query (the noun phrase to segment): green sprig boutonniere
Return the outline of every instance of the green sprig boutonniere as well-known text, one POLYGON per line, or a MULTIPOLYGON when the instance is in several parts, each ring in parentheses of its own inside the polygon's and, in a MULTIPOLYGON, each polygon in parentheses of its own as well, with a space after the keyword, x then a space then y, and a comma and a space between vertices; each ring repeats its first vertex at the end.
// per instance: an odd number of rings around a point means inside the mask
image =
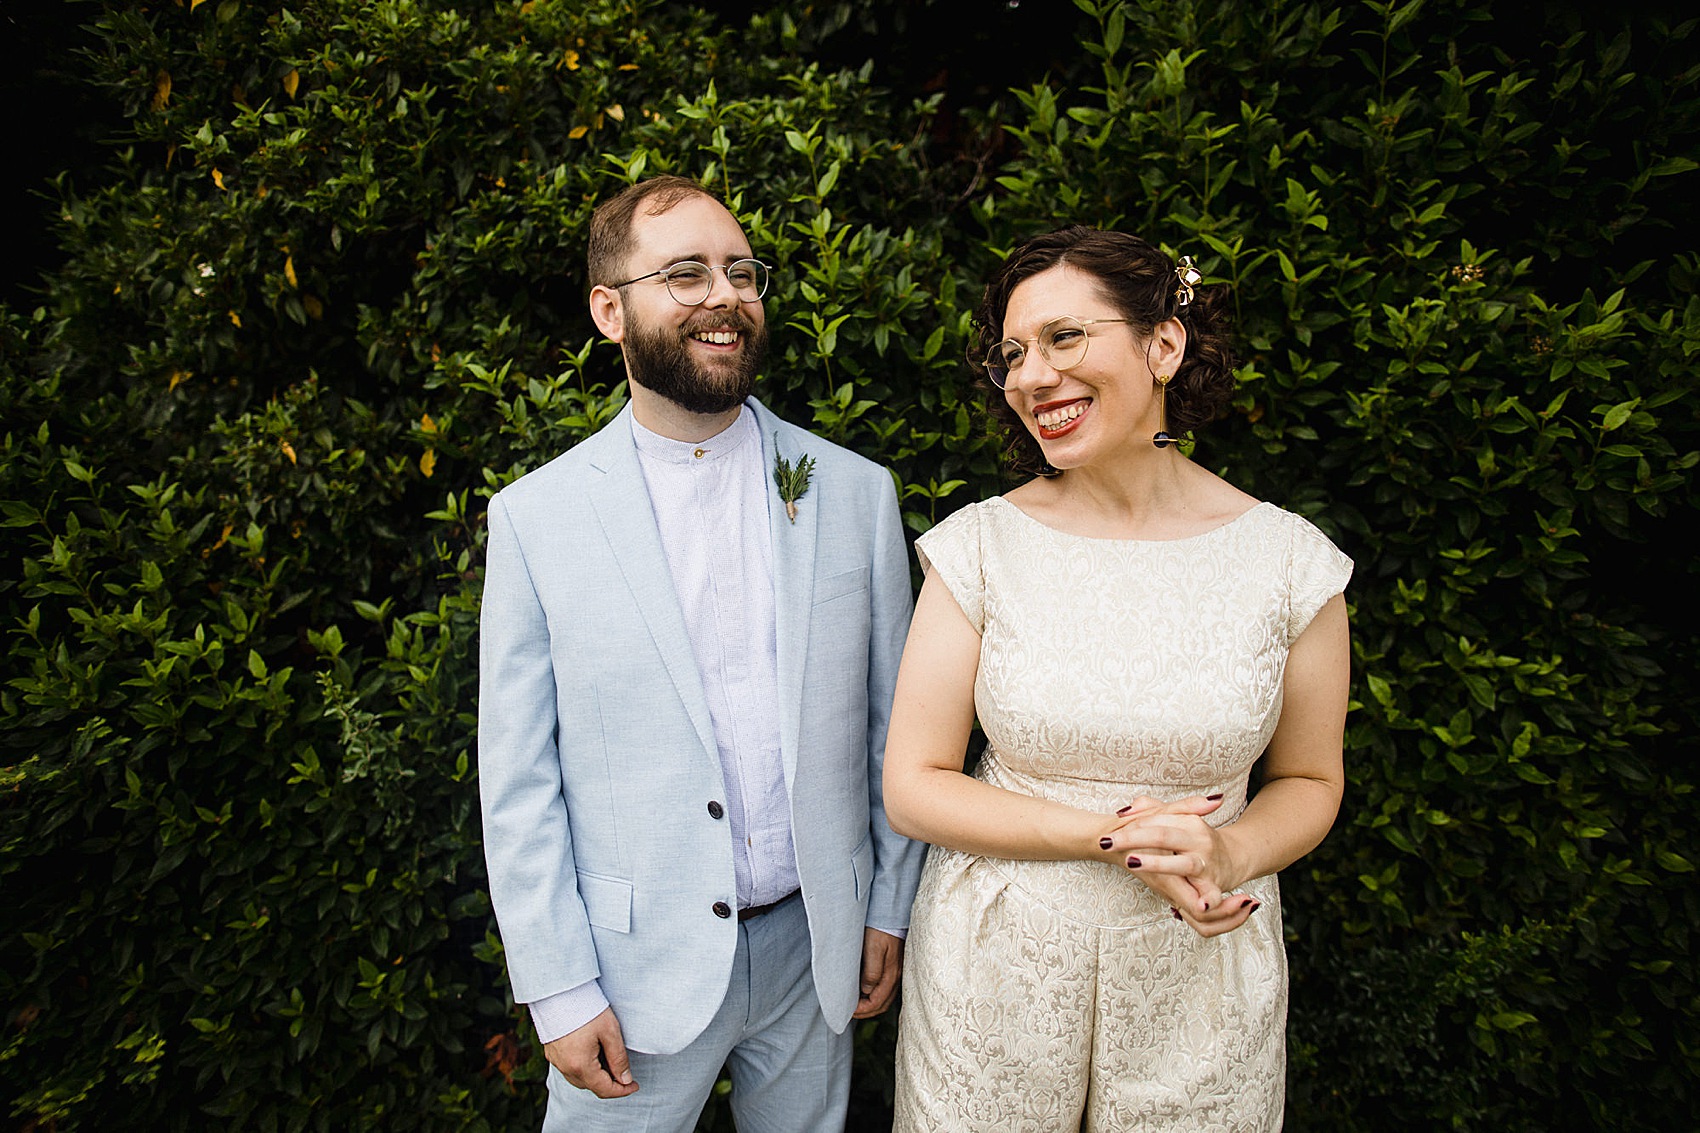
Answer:
POLYGON ((781 499, 784 503, 789 521, 794 525, 797 515, 797 503, 807 492, 815 459, 807 455, 800 456, 795 467, 782 455, 778 454, 778 433, 775 437, 776 455, 774 473, 774 478, 781 499))

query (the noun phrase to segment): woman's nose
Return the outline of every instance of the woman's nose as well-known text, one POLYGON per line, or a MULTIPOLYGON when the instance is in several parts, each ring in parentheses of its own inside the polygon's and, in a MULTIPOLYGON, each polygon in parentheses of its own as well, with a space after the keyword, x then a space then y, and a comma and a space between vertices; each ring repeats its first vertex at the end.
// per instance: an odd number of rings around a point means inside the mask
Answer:
POLYGON ((1009 372, 1005 385, 1005 390, 1018 389, 1024 392, 1050 388, 1056 385, 1060 379, 1060 373, 1036 351, 1028 353, 1018 368, 1009 372))

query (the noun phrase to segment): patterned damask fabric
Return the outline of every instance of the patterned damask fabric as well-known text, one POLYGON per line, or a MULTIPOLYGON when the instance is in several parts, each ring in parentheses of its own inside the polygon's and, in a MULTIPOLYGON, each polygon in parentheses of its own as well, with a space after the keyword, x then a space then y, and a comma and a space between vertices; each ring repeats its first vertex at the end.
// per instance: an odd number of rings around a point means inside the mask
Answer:
MULTIPOLYGON (((1123 868, 1098 862, 1012 861, 933 847, 916 900, 906 956, 897 1071, 896 1131, 1032 1133, 1128 1130, 1248 1131, 1281 1127, 1287 978, 1277 880, 1267 875, 1241 887, 1263 905, 1239 930, 1206 940, 1172 917, 1168 904, 1123 868)), ((974 701, 989 744, 975 775, 999 787, 1110 814, 1141 794, 1167 799, 1222 792, 1225 801, 1209 822, 1231 823, 1245 808, 1249 772, 1280 718, 1287 651, 1323 605, 1345 587, 1353 564, 1307 521, 1265 502, 1204 535, 1167 542, 1093 539, 1049 529, 1000 497, 952 515, 916 544, 924 568, 938 575, 983 638, 974 701)))

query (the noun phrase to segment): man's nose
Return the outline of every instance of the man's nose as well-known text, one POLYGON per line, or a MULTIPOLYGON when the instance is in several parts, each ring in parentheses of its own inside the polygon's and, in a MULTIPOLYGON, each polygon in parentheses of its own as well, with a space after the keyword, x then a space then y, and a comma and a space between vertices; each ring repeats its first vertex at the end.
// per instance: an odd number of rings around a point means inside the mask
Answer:
POLYGON ((735 306, 742 301, 735 288, 730 281, 728 268, 722 267, 710 267, 709 272, 710 287, 708 295, 702 302, 702 306, 717 309, 724 309, 735 306))

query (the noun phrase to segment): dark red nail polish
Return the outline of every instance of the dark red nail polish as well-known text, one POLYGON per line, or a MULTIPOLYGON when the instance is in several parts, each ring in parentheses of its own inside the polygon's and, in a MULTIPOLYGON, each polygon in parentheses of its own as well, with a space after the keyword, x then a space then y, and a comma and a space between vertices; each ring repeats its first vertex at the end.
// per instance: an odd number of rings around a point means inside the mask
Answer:
POLYGON ((1253 902, 1248 911, 1248 916, 1252 913, 1254 913, 1261 907, 1259 902, 1253 902))
POLYGON ((1130 804, 1119 809, 1116 813, 1118 817, 1127 817, 1132 811, 1134 807, 1130 804))
POLYGON ((1129 868, 1138 868, 1142 865, 1141 858, 1131 855, 1126 859, 1126 863, 1129 868))
POLYGON ((1206 796, 1207 801, 1219 801, 1224 797, 1222 793, 1214 793, 1206 796))
POLYGON ((1112 848, 1113 843, 1111 837, 1102 837, 1099 841, 1100 848, 1104 850, 1108 850, 1112 848))
POLYGON ((1171 912, 1174 918, 1178 921, 1183 921, 1184 919, 1177 908, 1171 907, 1171 912))

